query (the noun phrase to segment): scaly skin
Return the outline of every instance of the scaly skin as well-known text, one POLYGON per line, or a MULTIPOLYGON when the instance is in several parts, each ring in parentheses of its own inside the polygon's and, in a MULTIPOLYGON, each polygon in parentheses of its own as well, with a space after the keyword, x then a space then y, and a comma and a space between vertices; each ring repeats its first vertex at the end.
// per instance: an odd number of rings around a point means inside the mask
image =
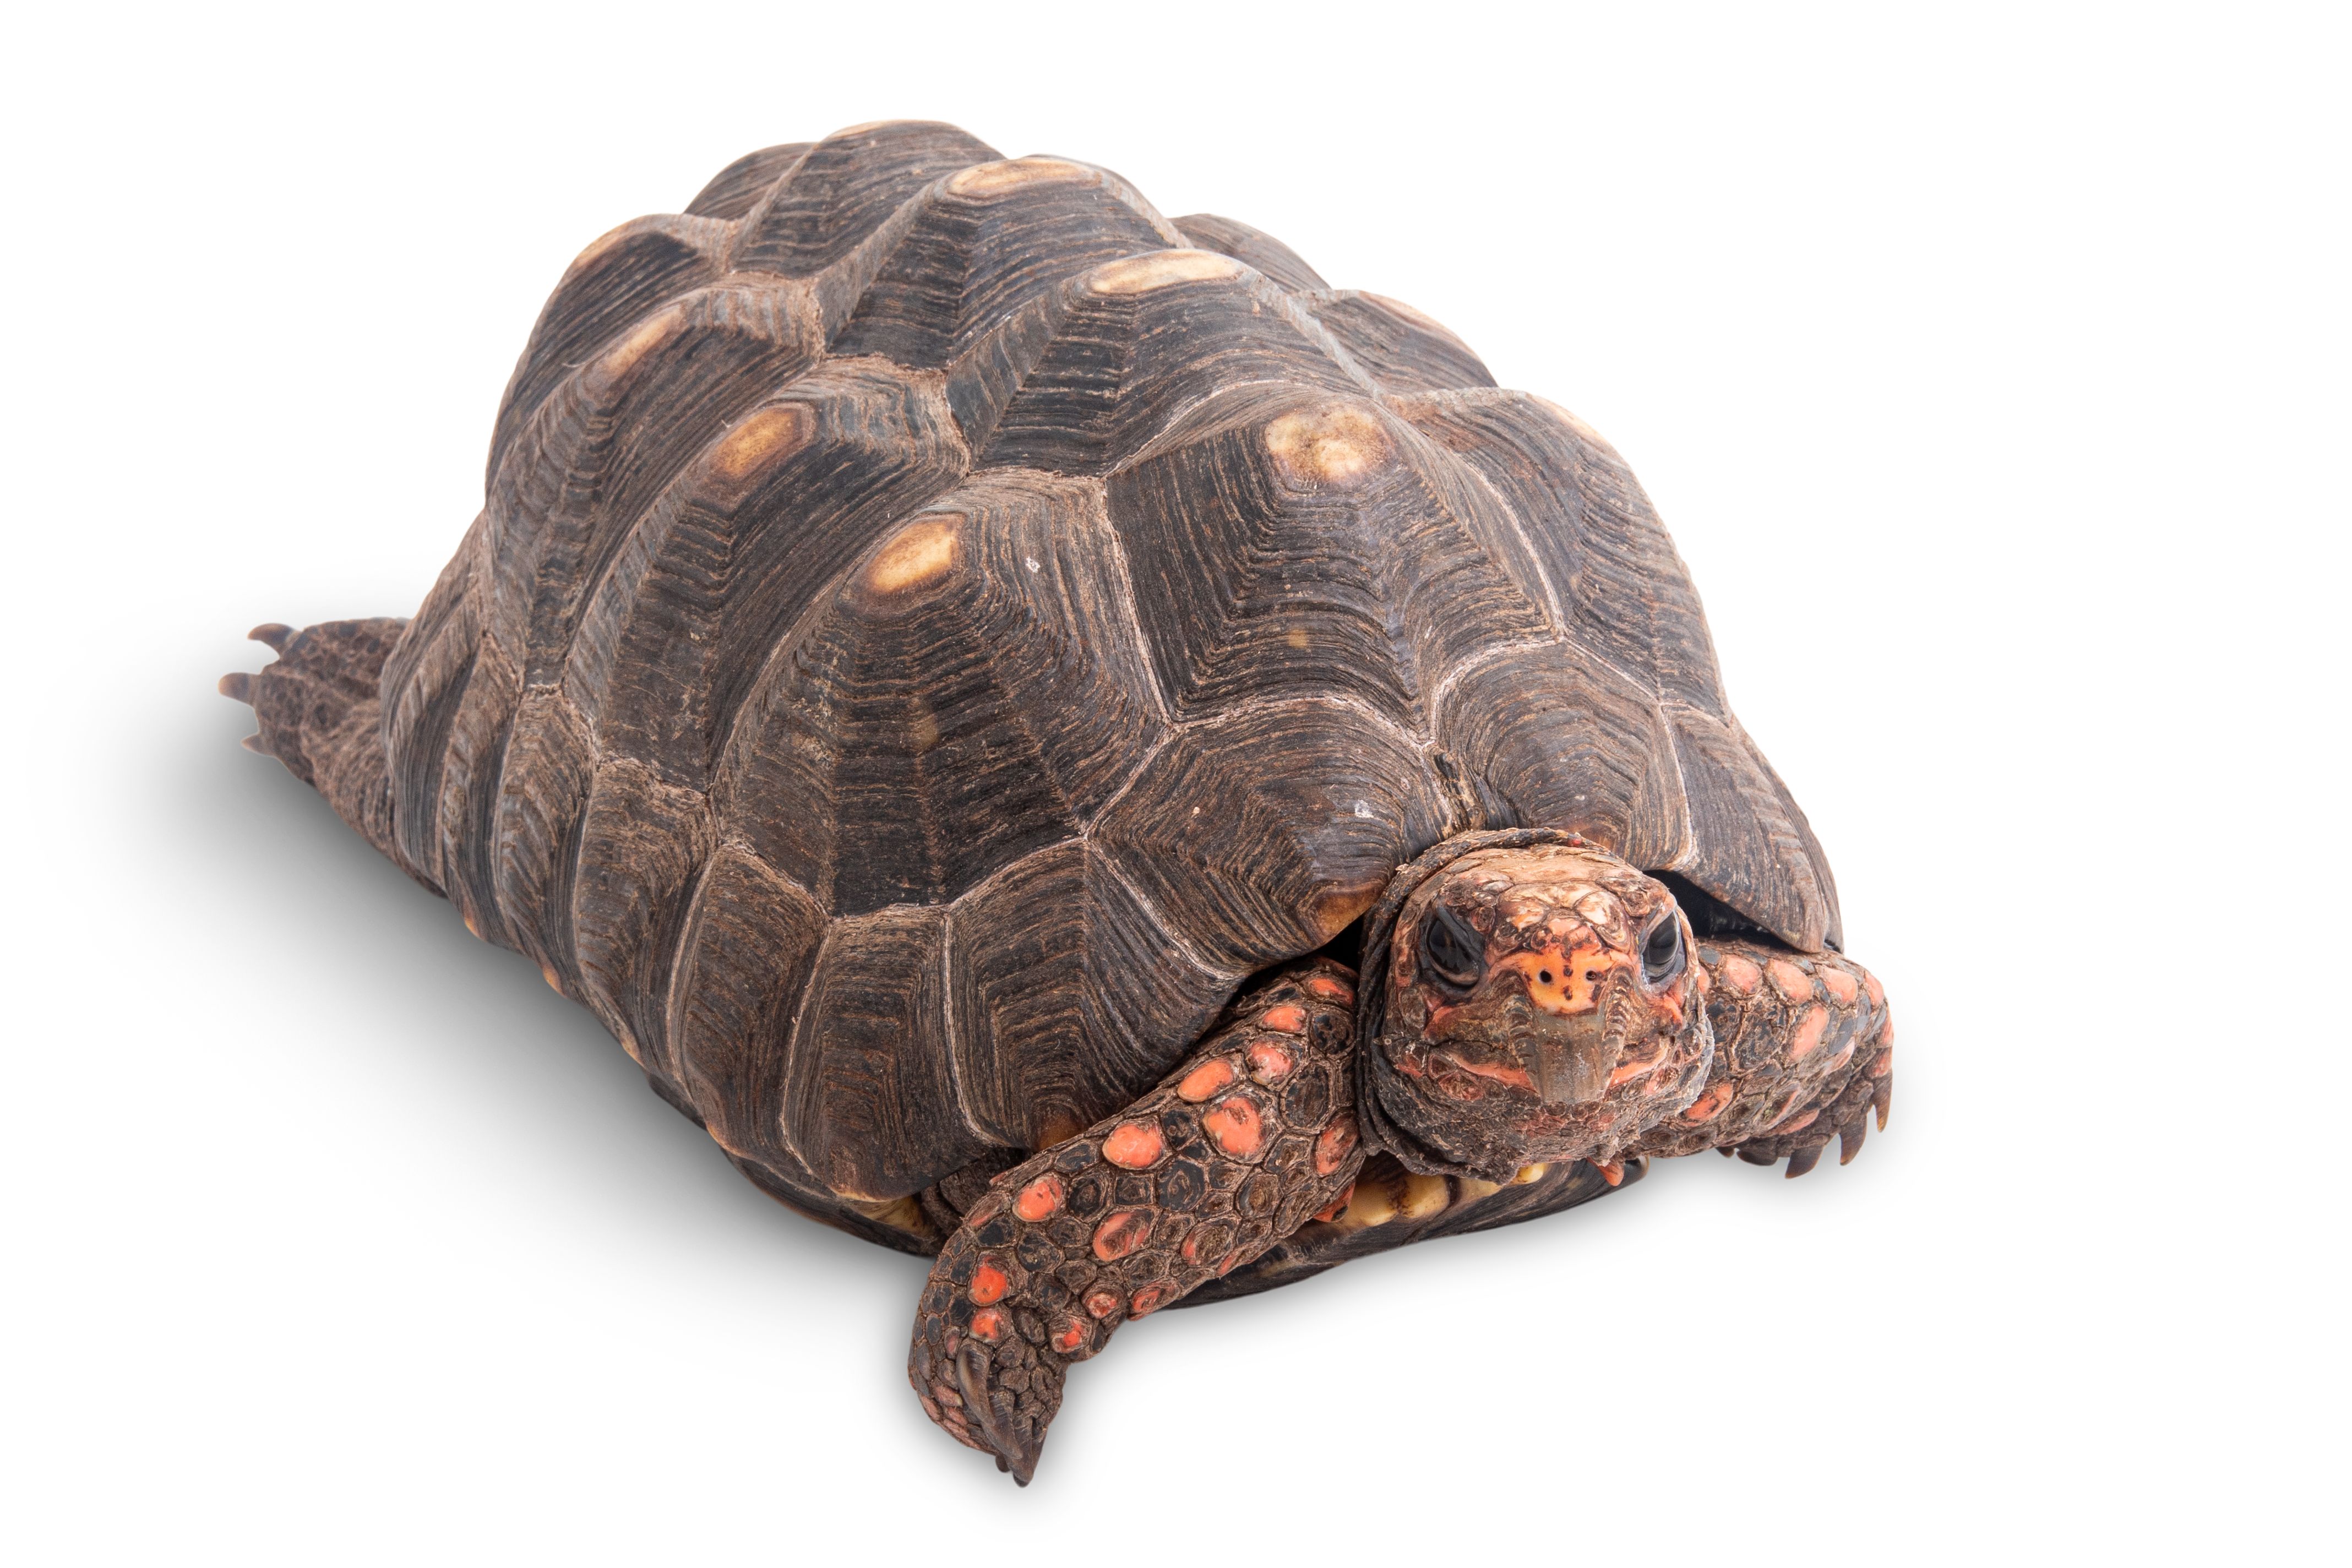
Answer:
POLYGON ((1843 1140, 1842 1163, 1859 1152, 1874 1104, 1883 1129, 1891 1098, 1893 1028, 1883 989, 1874 976, 1839 953, 1803 956, 1771 944, 1717 938, 1698 943, 1695 954, 1705 975, 1703 993, 1716 1047, 1706 1086, 1690 1105, 1647 1132, 1637 1152, 1670 1157, 1713 1147, 1761 1165, 1787 1158, 1791 1177, 1811 1170, 1832 1135, 1843 1140))
POLYGON ((1097 1353, 1121 1321, 1148 1315, 1261 1254, 1321 1212, 1338 1213, 1363 1161, 1352 1094, 1353 973, 1329 960, 1308 960, 1278 972, 1233 1004, 1221 1025, 1160 1087, 1110 1118, 997 1176, 940 1252, 920 1301, 908 1372, 926 1413, 960 1441, 991 1454, 1024 1486, 1031 1478, 1069 1364, 1097 1353))

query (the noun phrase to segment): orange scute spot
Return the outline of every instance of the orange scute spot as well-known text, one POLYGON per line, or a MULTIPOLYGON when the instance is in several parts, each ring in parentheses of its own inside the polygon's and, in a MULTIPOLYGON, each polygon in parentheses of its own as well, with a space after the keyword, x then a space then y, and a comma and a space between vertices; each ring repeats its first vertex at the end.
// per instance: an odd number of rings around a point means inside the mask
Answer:
POLYGON ((1694 1123, 1709 1121, 1721 1112, 1733 1098, 1734 1090, 1730 1082, 1721 1082, 1709 1088, 1682 1113, 1682 1121, 1694 1123))
POLYGON ((1084 1347, 1087 1338, 1087 1328, 1083 1321, 1074 1317, 1064 1318, 1060 1327, 1051 1337, 1050 1343, 1057 1352, 1070 1354, 1084 1347))
POLYGON ((1092 1238, 1092 1249, 1097 1257, 1105 1261, 1114 1261, 1134 1252, 1147 1240, 1152 1229, 1152 1215, 1147 1210, 1130 1208, 1115 1211, 1097 1226, 1092 1238))
POLYGON ((1263 1141, 1265 1127, 1256 1103, 1245 1095, 1234 1095, 1219 1102, 1202 1117, 1202 1128, 1223 1152, 1234 1157, 1246 1157, 1255 1152, 1263 1141))
POLYGON ((1170 1294, 1170 1287, 1164 1283, 1155 1283, 1135 1293, 1129 1306, 1129 1317, 1138 1318, 1147 1315, 1163 1303, 1170 1294))
POLYGON ((1115 1292, 1108 1289, 1098 1289, 1088 1293, 1084 1299, 1084 1305, 1090 1314, 1098 1319, 1107 1317, 1118 1310, 1121 1304, 1121 1298, 1115 1292))
POLYGON ((1276 1082, 1291 1074, 1294 1064, 1289 1052, 1271 1042, 1261 1041, 1252 1044, 1245 1054, 1251 1077, 1261 1084, 1276 1082))
POLYGON ((1859 989, 1853 976, 1849 973, 1827 964, 1818 966, 1817 975, 1834 1000, 1841 1005, 1852 1005, 1855 1001, 1859 989))
POLYGON ((1004 1313, 992 1306, 973 1314, 969 1331, 976 1338, 991 1342, 995 1342, 1002 1339, 1006 1325, 1004 1313))
POLYGON ((1813 994, 1811 979, 1789 961, 1775 959, 1769 964, 1769 972, 1775 986, 1790 1004, 1800 1004, 1811 1000, 1813 994))
POLYGON ((1316 1220, 1325 1222, 1336 1221, 1345 1211, 1354 1194, 1356 1184, 1351 1181, 1325 1208, 1317 1212, 1312 1217, 1316 1220))
POLYGON ((971 1298, 977 1305, 989 1305, 1002 1300, 1009 1289, 1010 1280, 998 1260, 992 1258, 983 1258, 975 1272, 970 1289, 971 1298))
POLYGON ((1761 972, 1754 963, 1737 955, 1727 955, 1719 966, 1722 978, 1741 994, 1753 994, 1763 977, 1761 972))
POLYGON ((1144 1122, 1123 1122, 1111 1132, 1101 1146, 1104 1158, 1115 1164, 1129 1169, 1143 1169, 1160 1159, 1164 1151, 1164 1142, 1157 1127, 1144 1122))
POLYGON ((1307 980, 1306 988, 1309 994, 1320 999, 1345 1005, 1352 1005, 1354 998, 1353 988, 1337 977, 1326 974, 1317 974, 1307 980))
POLYGON ((1817 1005, 1807 1009, 1801 1018, 1790 1043, 1790 1057, 1792 1061, 1801 1058, 1821 1045, 1831 1019, 1827 1008, 1817 1005))
POLYGON ((1556 1016, 1570 1016, 1592 1011, 1599 1004, 1599 989, 1611 969, 1625 962, 1624 956, 1597 943, 1585 942, 1563 953, 1559 947, 1514 953, 1494 964, 1495 971, 1517 971, 1523 976, 1529 1000, 1544 1012, 1556 1016))
POLYGON ((1315 1145, 1315 1167, 1318 1174, 1328 1175, 1336 1172, 1357 1145, 1359 1135, 1356 1121, 1351 1112, 1343 1110, 1328 1123, 1318 1135, 1315 1145))
POLYGON ((1195 1068, 1180 1082, 1176 1092, 1186 1101, 1196 1103, 1204 1100, 1235 1081, 1237 1075, 1232 1062, 1225 1058, 1214 1058, 1195 1068))
POLYGON ((1065 1187, 1060 1176, 1049 1173, 1035 1179, 1022 1188, 1014 1203, 1014 1212, 1019 1218, 1033 1223, 1046 1219, 1058 1208, 1065 1195, 1065 1187))
POLYGON ((1262 1016, 1260 1022, 1264 1027, 1280 1032, 1297 1034, 1304 1031, 1306 1025, 1306 1014, 1303 1008, 1296 1005, 1286 1004, 1268 1009, 1262 1016))

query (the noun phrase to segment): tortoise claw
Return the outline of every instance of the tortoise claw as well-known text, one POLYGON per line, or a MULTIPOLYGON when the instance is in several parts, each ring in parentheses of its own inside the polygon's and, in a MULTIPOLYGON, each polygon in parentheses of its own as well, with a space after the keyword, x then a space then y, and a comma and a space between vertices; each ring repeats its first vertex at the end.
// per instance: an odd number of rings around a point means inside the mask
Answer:
POLYGON ((1891 1103, 1891 1076, 1880 1078, 1874 1089, 1873 1098, 1877 1129, 1882 1131, 1886 1129, 1891 1103))
POLYGON ((242 738, 239 743, 243 748, 258 755, 268 757, 274 756, 263 742, 262 737, 258 733, 242 738))
POLYGON ((276 652, 282 652, 286 645, 296 634, 296 628, 278 623, 265 623, 252 628, 247 635, 248 639, 263 643, 276 652))
POLYGON ((221 676, 215 687, 220 695, 251 706, 253 700, 252 690, 254 678, 249 672, 233 672, 221 676))
POLYGON ((1868 1117, 1858 1113, 1853 1119, 1839 1130, 1840 1152, 1839 1163, 1842 1166, 1850 1163, 1862 1150, 1868 1130, 1868 1117))
POLYGON ((1817 1144, 1796 1152, 1790 1156, 1785 1174, 1787 1178, 1791 1179, 1803 1175, 1812 1170, 1819 1161, 1827 1144, 1817 1144))

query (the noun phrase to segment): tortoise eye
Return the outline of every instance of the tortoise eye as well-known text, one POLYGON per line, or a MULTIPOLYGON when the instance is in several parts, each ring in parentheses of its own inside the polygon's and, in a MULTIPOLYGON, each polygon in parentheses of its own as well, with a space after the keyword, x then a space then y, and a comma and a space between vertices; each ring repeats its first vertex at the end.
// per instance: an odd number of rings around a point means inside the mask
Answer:
POLYGON ((1680 921, 1670 911, 1650 933, 1643 948, 1643 971, 1645 983, 1654 987, 1667 984, 1681 973, 1685 965, 1685 954, 1680 921))
POLYGON ((1433 906, 1421 927, 1419 947, 1423 972, 1450 990, 1465 991, 1474 986, 1479 978, 1484 942, 1468 923, 1441 902, 1433 906))

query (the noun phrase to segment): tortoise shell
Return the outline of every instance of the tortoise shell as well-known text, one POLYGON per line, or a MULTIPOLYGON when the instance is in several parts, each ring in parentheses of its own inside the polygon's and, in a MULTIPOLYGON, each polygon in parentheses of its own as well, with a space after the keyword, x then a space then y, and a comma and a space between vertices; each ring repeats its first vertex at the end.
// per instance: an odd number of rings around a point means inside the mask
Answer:
POLYGON ((1418 310, 1327 284, 1278 241, 1223 217, 1165 218, 1116 174, 1060 158, 1007 159, 949 125, 896 121, 756 153, 726 168, 685 210, 614 228, 574 260, 541 316, 498 412, 483 513, 383 668, 390 848, 487 939, 519 949, 600 1016, 656 1084, 769 1190, 818 1215, 873 1214, 972 1163, 1052 1143, 1129 1101, 1176 1063, 1247 975, 1339 938, 1405 862, 1452 833, 1525 825, 1574 830, 1806 951, 1838 942, 1834 888, 1805 818, 1727 709, 1696 594, 1654 510, 1617 455, 1577 418, 1533 395, 1499 390, 1472 351, 1418 310))

